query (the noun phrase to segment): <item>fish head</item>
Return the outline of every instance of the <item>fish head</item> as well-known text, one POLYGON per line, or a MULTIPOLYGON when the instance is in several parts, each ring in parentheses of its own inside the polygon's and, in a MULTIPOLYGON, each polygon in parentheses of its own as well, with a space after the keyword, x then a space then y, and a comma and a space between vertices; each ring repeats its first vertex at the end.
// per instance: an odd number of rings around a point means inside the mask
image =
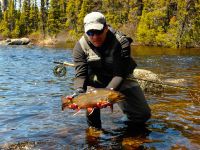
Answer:
POLYGON ((73 104, 72 99, 67 98, 69 97, 64 96, 62 98, 61 96, 62 106, 62 110, 63 110, 67 107, 68 107, 73 104))
POLYGON ((125 99, 125 97, 122 93, 115 91, 111 90, 108 95, 108 98, 109 102, 113 103, 118 102, 125 99))

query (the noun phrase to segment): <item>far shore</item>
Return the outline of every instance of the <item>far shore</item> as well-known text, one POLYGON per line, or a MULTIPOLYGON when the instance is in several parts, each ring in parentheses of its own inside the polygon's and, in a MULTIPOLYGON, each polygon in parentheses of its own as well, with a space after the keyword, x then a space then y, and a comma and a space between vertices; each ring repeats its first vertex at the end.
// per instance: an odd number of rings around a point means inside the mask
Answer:
MULTIPOLYGON (((41 47, 58 47, 69 48, 73 48, 75 44, 78 40, 75 39, 71 40, 73 39, 68 40, 68 38, 59 37, 55 38, 48 37, 44 39, 41 39, 23 37, 24 38, 14 38, 0 39, 0 45, 33 45, 41 47), (14 41, 14 43, 12 44, 9 43, 12 41, 14 41), (27 42, 23 42, 24 40, 29 41, 27 42), (16 42, 17 40, 17 44, 16 42)), ((134 44, 130 44, 133 46, 137 46, 140 44, 138 44, 132 43, 134 44)))
MULTIPOLYGON (((41 36, 37 37, 30 37, 16 38, 0 39, 0 45, 33 45, 41 47, 59 48, 73 48, 76 43, 78 40, 78 38, 71 37, 68 35, 64 34, 60 34, 55 38, 50 37, 42 38, 41 36), (20 41, 19 43, 17 44, 9 44, 9 41, 13 41, 12 40, 16 41, 20 41), (25 41, 21 41, 19 40, 23 40, 25 41), (23 44, 20 44, 21 43, 23 44)), ((168 48, 159 46, 148 46, 133 42, 131 45, 131 46, 136 47, 143 47, 161 49, 167 49, 165 50, 171 49, 175 49, 179 50, 186 49, 200 49, 200 47, 182 48, 168 48)))

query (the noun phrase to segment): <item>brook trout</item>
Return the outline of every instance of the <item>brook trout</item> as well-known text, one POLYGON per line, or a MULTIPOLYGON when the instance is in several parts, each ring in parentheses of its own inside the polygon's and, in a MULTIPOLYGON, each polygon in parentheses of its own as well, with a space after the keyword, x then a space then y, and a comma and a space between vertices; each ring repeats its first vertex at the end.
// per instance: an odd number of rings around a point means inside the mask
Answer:
POLYGON ((79 95, 71 100, 65 97, 62 97, 62 110, 64 110, 66 108, 71 108, 68 106, 72 105, 76 105, 77 107, 74 109, 81 109, 94 108, 98 108, 99 104, 112 106, 115 103, 124 100, 125 96, 122 93, 108 89, 99 88, 79 95))

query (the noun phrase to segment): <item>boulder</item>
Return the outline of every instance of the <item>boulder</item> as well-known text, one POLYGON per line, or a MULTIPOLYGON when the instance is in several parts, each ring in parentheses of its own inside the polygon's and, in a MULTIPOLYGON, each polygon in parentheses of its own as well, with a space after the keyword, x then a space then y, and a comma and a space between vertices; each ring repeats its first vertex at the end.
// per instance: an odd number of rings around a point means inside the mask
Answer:
POLYGON ((8 39, 0 42, 0 45, 28 45, 30 42, 31 41, 27 38, 21 38, 17 39, 8 39))
POLYGON ((143 69, 135 69, 133 73, 134 79, 135 77, 138 82, 140 86, 144 92, 157 93, 162 93, 164 89, 163 83, 159 76, 151 71, 143 69))
POLYGON ((149 92, 155 94, 162 93, 163 91, 167 92, 168 90, 169 92, 172 91, 177 90, 176 86, 180 86, 184 87, 186 83, 187 83, 185 79, 173 79, 173 78, 162 80, 161 79, 158 74, 156 74, 149 70, 141 69, 135 69, 133 73, 134 79, 135 77, 140 86, 144 92, 149 92))
POLYGON ((30 43, 30 40, 27 38, 23 38, 19 39, 11 39, 8 43, 8 45, 26 45, 30 43))

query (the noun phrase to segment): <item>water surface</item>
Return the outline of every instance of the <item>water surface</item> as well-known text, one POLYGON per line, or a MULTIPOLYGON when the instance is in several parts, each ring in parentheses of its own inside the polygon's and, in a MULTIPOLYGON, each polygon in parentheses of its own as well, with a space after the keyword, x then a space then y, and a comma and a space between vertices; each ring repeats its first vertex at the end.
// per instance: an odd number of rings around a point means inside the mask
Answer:
MULTIPOLYGON (((116 104, 112 114, 108 108, 102 110, 102 119, 103 131, 93 131, 88 129, 85 118, 85 112, 83 111, 73 117, 74 110, 61 111, 61 105, 60 96, 69 94, 73 92, 73 80, 74 72, 73 68, 67 68, 68 76, 60 78, 54 76, 52 70, 55 65, 52 61, 59 60, 72 61, 72 53, 70 49, 52 48, 26 47, 18 46, 20 47, 0 47, 0 149, 14 149, 26 147, 30 149, 123 149, 182 149, 200 149, 200 117, 199 94, 188 90, 178 89, 171 88, 160 94, 154 94, 146 93, 145 95, 152 110, 152 117, 148 122, 148 127, 138 129, 137 127, 129 128, 120 121, 123 116, 116 104)), ((138 64, 138 68, 148 69, 158 74, 163 80, 170 79, 185 79, 181 86, 193 89, 200 89, 200 49, 184 50, 176 50, 170 49, 166 52, 165 50, 156 48, 135 47, 132 52, 138 64)))

